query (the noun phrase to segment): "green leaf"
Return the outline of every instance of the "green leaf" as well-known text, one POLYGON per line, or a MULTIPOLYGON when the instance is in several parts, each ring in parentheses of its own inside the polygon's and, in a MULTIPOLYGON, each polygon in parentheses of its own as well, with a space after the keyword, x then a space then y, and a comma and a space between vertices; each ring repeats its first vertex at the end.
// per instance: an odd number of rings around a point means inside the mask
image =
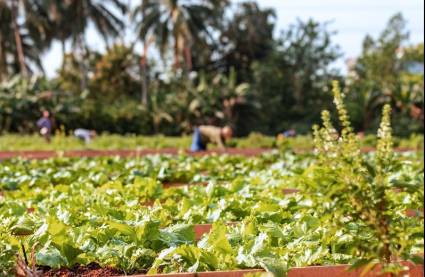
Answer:
POLYGON ((60 234, 64 234, 67 227, 65 224, 59 221, 55 218, 53 217, 49 217, 47 221, 48 223, 48 232, 53 236, 60 234))
POLYGON ((274 276, 285 277, 287 276, 288 270, 287 264, 284 263, 278 259, 268 258, 262 258, 264 259, 260 259, 259 263, 261 266, 263 268, 268 272, 272 273, 274 276))
POLYGON ((83 251, 78 248, 77 248, 70 244, 66 243, 65 243, 60 246, 60 248, 61 252, 65 258, 67 262, 67 265, 71 267, 72 266, 76 263, 77 256, 78 257, 83 251))
POLYGON ((195 240, 195 234, 194 230, 193 225, 185 224, 177 224, 165 229, 165 230, 161 231, 161 240, 162 240, 167 243, 168 246, 177 246, 181 244, 189 244, 194 242, 195 240))
POLYGON ((411 255, 409 259, 416 264, 422 265, 424 264, 424 260, 423 256, 417 255, 411 255))
POLYGON ((206 238, 206 240, 200 242, 199 245, 202 248, 209 249, 207 250, 213 251, 219 254, 230 254, 234 251, 233 250, 226 236, 227 228, 225 224, 217 222, 212 225, 212 228, 209 234, 206 238))
POLYGON ((40 250, 36 253, 36 260, 38 265, 48 266, 52 268, 58 269, 59 268, 63 265, 67 263, 66 262, 64 258, 58 249, 50 245, 46 245, 40 250))
POLYGON ((360 268, 369 264, 372 263, 373 260, 371 259, 357 259, 349 268, 349 270, 354 270, 360 268))
POLYGON ((35 222, 25 217, 21 217, 18 222, 14 225, 12 226, 10 230, 13 235, 20 236, 27 236, 33 234, 35 230, 35 222))
POLYGON ((109 228, 119 233, 130 237, 137 240, 136 232, 135 231, 134 227, 133 227, 129 225, 117 222, 111 221, 109 221, 108 224, 109 228))

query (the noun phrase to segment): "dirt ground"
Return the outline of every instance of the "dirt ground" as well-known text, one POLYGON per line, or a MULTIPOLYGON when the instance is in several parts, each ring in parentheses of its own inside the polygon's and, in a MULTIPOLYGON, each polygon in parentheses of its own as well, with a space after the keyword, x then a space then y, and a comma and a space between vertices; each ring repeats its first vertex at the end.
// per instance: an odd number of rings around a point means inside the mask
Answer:
POLYGON ((123 275, 123 273, 114 269, 108 267, 102 268, 96 264, 92 264, 83 267, 81 266, 75 266, 71 269, 62 269, 48 270, 43 273, 43 277, 75 277, 79 276, 84 277, 99 277, 103 276, 107 277, 112 276, 123 275))
MULTIPOLYGON (((86 150, 64 151, 4 151, 0 152, 0 159, 7 159, 19 157, 33 159, 43 159, 62 156, 65 157, 91 157, 110 156, 131 157, 135 157, 156 154, 170 154, 175 155, 180 153, 178 149, 168 148, 170 149, 156 149, 134 150, 86 150)), ((214 153, 219 154, 239 155, 248 156, 255 156, 271 150, 269 149, 259 149, 229 149, 225 151, 215 151, 215 150, 193 153, 187 151, 183 151, 185 154, 197 156, 209 155, 214 153)))
MULTIPOLYGON (((56 157, 96 157, 109 156, 132 157, 138 157, 156 154, 167 154, 176 155, 180 153, 196 156, 201 156, 215 154, 219 154, 240 155, 249 157, 252 156, 256 156, 271 151, 272 149, 257 148, 243 149, 227 149, 226 151, 212 150, 201 152, 193 153, 189 151, 182 151, 175 148, 168 148, 164 149, 155 149, 133 150, 84 150, 62 151, 0 151, 0 160, 15 158, 20 157, 30 159, 44 159, 56 157)), ((397 152, 416 151, 416 149, 400 148, 393 150, 397 152)), ((362 151, 366 153, 375 151, 375 148, 369 147, 371 148, 363 148, 362 151)), ((309 151, 313 151, 310 149, 294 149, 295 152, 300 153, 309 151)))

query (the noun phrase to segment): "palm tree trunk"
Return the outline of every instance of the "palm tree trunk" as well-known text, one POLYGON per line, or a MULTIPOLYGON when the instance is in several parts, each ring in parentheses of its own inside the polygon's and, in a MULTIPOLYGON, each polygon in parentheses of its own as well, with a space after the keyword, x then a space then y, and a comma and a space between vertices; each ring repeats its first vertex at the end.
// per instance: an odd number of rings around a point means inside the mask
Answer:
POLYGON ((178 37, 176 34, 174 37, 174 67, 175 71, 180 68, 179 55, 179 44, 178 37))
POLYGON ((370 111, 366 108, 365 108, 363 112, 364 116, 363 120, 363 124, 362 128, 365 133, 369 127, 372 120, 372 115, 370 111))
POLYGON ((2 35, 0 32, 0 82, 6 79, 8 74, 7 70, 6 57, 6 52, 4 38, 3 40, 2 35))
POLYGON ((148 91, 147 76, 147 72, 146 57, 144 56, 142 56, 140 60, 140 65, 141 83, 141 101, 143 105, 147 106, 148 102, 148 91))
MULTIPOLYGON (((86 67, 85 62, 86 47, 84 37, 85 33, 85 29, 84 22, 81 17, 79 18, 76 24, 78 24, 77 27, 77 33, 75 33, 77 46, 79 50, 80 60, 79 59, 80 81, 80 88, 81 92, 85 91, 87 88, 87 71, 86 67)), ((81 1, 78 6, 79 11, 79 16, 87 17, 88 16, 87 11, 88 7, 87 6, 87 1, 81 1)))
POLYGON ((28 75, 27 69, 25 63, 25 58, 24 54, 22 41, 20 32, 19 27, 17 21, 19 4, 18 0, 12 0, 12 21, 14 32, 16 46, 17 54, 19 62, 21 74, 24 76, 28 75))
POLYGON ((61 39, 62 56, 62 63, 61 68, 62 72, 64 72, 66 64, 66 50, 65 39, 61 39))
MULTIPOLYGON (((141 84, 141 101, 144 106, 148 108, 148 80, 147 76, 148 72, 147 63, 147 59, 149 43, 145 38, 143 42, 143 53, 140 60, 140 64, 141 84)), ((142 9, 142 15, 144 19, 145 17, 145 8, 142 9)))
POLYGON ((187 72, 193 71, 192 70, 192 40, 186 36, 183 39, 183 45, 184 59, 186 64, 186 68, 187 72))
POLYGON ((184 48, 186 64, 188 72, 190 72, 192 69, 192 58, 191 47, 185 43, 185 48, 184 48))
POLYGON ((87 70, 85 64, 85 48, 83 40, 83 34, 79 34, 77 40, 78 47, 80 51, 80 59, 79 63, 80 75, 80 89, 82 93, 87 87, 87 70))

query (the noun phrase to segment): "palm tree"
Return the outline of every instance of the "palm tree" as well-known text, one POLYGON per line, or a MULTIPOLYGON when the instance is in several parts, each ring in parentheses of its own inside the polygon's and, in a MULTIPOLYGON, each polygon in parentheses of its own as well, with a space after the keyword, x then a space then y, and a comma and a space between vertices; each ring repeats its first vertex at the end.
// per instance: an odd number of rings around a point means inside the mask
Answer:
POLYGON ((85 34, 88 27, 89 23, 93 23, 94 26, 104 39, 106 44, 109 45, 108 38, 119 36, 121 31, 124 27, 124 23, 120 16, 112 12, 113 7, 123 14, 127 11, 127 6, 120 0, 70 0, 66 1, 60 0, 44 0, 45 5, 49 12, 49 18, 54 27, 56 36, 62 43, 62 50, 65 55, 65 42, 70 38, 74 47, 78 48, 80 55, 81 87, 83 91, 86 87, 86 70, 84 60, 87 50, 87 45, 85 39, 85 34))
POLYGON ((140 5, 137 6, 133 12, 133 18, 136 22, 136 26, 139 39, 145 44, 150 38, 154 38, 162 56, 163 56, 172 44, 174 55, 174 69, 180 68, 182 56, 186 64, 186 68, 190 70, 192 66, 191 46, 198 40, 202 40, 210 36, 207 24, 212 17, 216 14, 218 7, 223 7, 227 0, 199 0, 196 4, 189 0, 142 0, 140 5))
POLYGON ((122 2, 121 0, 85 0, 81 1, 70 1, 68 5, 66 3, 69 13, 68 15, 75 19, 72 31, 72 37, 75 41, 79 36, 83 35, 87 29, 89 22, 93 23, 96 29, 106 41, 111 36, 118 36, 124 27, 124 24, 122 19, 109 9, 113 7, 118 9, 123 14, 126 12, 127 8, 122 2))
POLYGON ((147 82, 148 68, 147 70, 148 58, 147 56, 150 43, 155 42, 160 51, 162 58, 173 43, 174 55, 174 69, 180 68, 180 62, 182 55, 186 65, 186 69, 191 70, 192 66, 192 57, 191 48, 194 42, 199 41, 210 35, 207 28, 216 18, 216 14, 221 14, 224 8, 229 4, 229 0, 201 0, 196 4, 186 0, 141 0, 140 5, 136 6, 132 14, 132 18, 136 23, 138 38, 142 41, 144 50, 140 62, 142 84, 141 89, 142 104, 147 105, 148 101, 148 86, 147 82))
MULTIPOLYGON (((48 11, 49 20, 53 30, 56 39, 61 42, 62 50, 62 57, 65 57, 66 51, 66 41, 71 38, 72 32, 72 28, 73 24, 69 24, 70 12, 68 8, 69 4, 67 1, 59 0, 44 0, 45 9, 48 11)), ((62 68, 64 67, 65 63, 64 64, 65 59, 63 59, 62 68)))
POLYGON ((25 63, 22 40, 21 38, 21 34, 17 20, 18 20, 19 2, 18 0, 11 0, 11 4, 12 26, 13 28, 15 39, 17 53, 21 72, 21 74, 25 76, 27 75, 27 71, 25 63))
POLYGON ((8 70, 7 57, 9 49, 7 48, 11 33, 10 31, 11 21, 11 12, 9 8, 4 1, 0 1, 0 82, 4 80, 7 75, 8 77, 8 70))
POLYGON ((24 76, 28 74, 29 64, 28 66, 27 59, 42 69, 41 63, 39 57, 40 52, 50 44, 52 36, 49 30, 49 25, 46 12, 43 8, 40 0, 15 0, 3 1, 0 1, 0 58, 0 77, 7 76, 10 70, 12 73, 19 72, 24 76), (18 24, 18 18, 22 18, 24 23, 18 24))

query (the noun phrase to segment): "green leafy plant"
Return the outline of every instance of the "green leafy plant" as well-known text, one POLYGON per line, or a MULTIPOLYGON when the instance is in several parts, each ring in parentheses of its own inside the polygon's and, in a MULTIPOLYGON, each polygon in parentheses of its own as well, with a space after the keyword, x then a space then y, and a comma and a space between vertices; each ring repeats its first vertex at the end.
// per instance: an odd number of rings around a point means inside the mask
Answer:
MULTIPOLYGON (((314 137, 318 161, 308 174, 306 181, 310 186, 310 191, 315 192, 329 201, 328 212, 333 214, 332 224, 337 228, 349 225, 354 229, 363 230, 357 233, 353 242, 356 246, 352 254, 357 258, 352 268, 363 267, 365 273, 380 264, 385 272, 397 273, 404 269, 399 260, 410 260, 416 262, 420 259, 412 249, 420 249, 423 242, 414 239, 419 237, 423 238, 423 232, 417 223, 406 216, 407 206, 396 200, 405 197, 410 197, 405 192, 407 184, 403 182, 399 173, 404 164, 394 157, 390 118, 391 109, 387 104, 383 109, 382 120, 378 133, 377 152, 370 156, 361 155, 359 140, 353 131, 338 82, 333 83, 334 101, 339 118, 340 131, 333 125, 328 111, 322 112, 323 127, 314 126, 314 137)), ((418 182, 416 190, 424 190, 418 182)))

